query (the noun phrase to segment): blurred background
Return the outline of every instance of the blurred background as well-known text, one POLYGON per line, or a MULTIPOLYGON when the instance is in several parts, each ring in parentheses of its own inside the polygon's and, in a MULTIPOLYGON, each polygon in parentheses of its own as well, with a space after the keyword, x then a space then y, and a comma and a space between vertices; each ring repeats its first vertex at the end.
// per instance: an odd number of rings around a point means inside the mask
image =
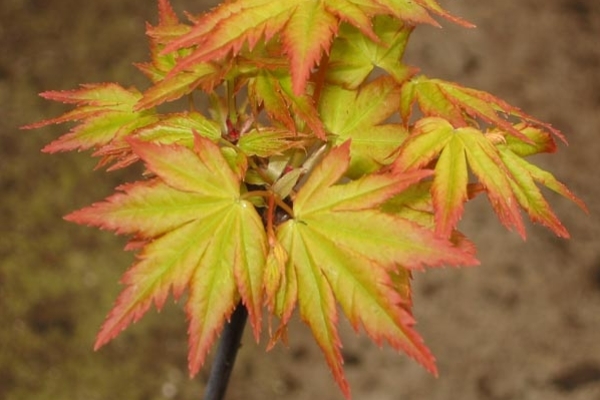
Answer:
MULTIPOLYGON (((548 193, 551 202, 573 236, 569 241, 561 240, 539 226, 528 226, 527 242, 501 227, 484 201, 470 203, 461 229, 479 245, 480 268, 429 271, 415 275, 415 310, 419 330, 438 359, 440 378, 433 378, 411 360, 384 346, 382 350, 341 322, 346 371, 355 399, 378 400, 600 400, 600 193, 600 140, 600 2, 593 0, 445 0, 441 4, 479 27, 467 30, 442 21, 443 29, 419 27, 410 42, 406 59, 427 74, 491 92, 565 132, 570 144, 556 154, 537 159, 589 204, 589 216, 568 201, 548 193)), ((180 305, 170 304, 159 314, 153 311, 100 351, 91 351, 95 335, 119 290, 118 279, 132 261, 132 255, 121 251, 126 239, 63 221, 60 216, 108 196, 116 185, 136 178, 130 173, 93 171, 94 162, 85 154, 44 155, 39 149, 66 130, 61 126, 26 132, 17 127, 59 114, 66 109, 37 97, 40 91, 75 88, 79 83, 114 81, 143 88, 147 83, 131 64, 148 59, 143 23, 156 21, 155 0, 3 0, 0 4, 0 398, 8 400, 113 400, 201 399, 208 372, 207 368, 191 381, 188 376, 186 322, 180 305)), ((289 399, 343 399, 306 327, 297 321, 292 328, 289 349, 279 347, 268 353, 246 335, 227 396, 228 400, 289 399)), ((177 11, 197 13, 218 1, 171 0, 177 11)))

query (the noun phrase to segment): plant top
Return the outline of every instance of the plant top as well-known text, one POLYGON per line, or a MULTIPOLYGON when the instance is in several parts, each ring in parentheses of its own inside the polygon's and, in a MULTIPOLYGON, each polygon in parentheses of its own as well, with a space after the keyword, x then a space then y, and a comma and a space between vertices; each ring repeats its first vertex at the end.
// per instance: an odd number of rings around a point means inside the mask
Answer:
POLYGON ((114 83, 86 84, 75 90, 43 92, 44 98, 74 105, 73 109, 60 116, 27 126, 33 128, 67 122, 74 123, 71 130, 44 148, 47 153, 89 149, 99 160, 98 166, 112 171, 141 161, 147 170, 141 180, 119 186, 114 196, 65 216, 67 220, 132 236, 127 249, 137 251, 137 260, 121 279, 125 286, 97 337, 97 349, 143 316, 153 303, 160 310, 171 293, 176 301, 186 292, 185 308, 189 319, 189 365, 192 376, 203 366, 208 352, 239 301, 247 308, 255 340, 268 325, 269 347, 287 337, 287 325, 295 310, 310 328, 344 394, 351 395, 343 371, 337 323, 341 311, 356 330, 362 328, 374 342, 402 350, 435 374, 435 360, 414 328, 410 283, 412 271, 432 267, 476 265, 475 247, 457 228, 466 202, 478 195, 486 196, 502 224, 526 237, 521 211, 565 239, 569 235, 538 188, 540 184, 586 208, 557 178, 526 160, 528 156, 556 151, 555 137, 565 141, 560 131, 487 93, 423 75, 401 60, 412 30, 421 23, 439 26, 435 16, 469 28, 471 24, 446 12, 433 0, 230 0, 200 15, 188 15, 188 22, 181 22, 167 0, 159 0, 159 24, 147 26, 151 58, 137 66, 152 82, 144 91, 114 83), (179 112, 165 111, 162 104, 181 99, 179 112))

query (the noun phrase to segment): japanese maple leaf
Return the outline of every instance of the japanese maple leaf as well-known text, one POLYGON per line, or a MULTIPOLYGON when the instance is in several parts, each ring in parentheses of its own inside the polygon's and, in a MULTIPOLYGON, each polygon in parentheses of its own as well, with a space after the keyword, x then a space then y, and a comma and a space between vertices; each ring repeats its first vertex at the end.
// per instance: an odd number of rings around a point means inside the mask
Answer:
POLYGON ((535 125, 552 133, 564 141, 564 137, 559 131, 548 124, 538 120, 500 99, 486 92, 461 86, 455 83, 436 79, 431 79, 422 75, 413 78, 403 85, 400 106, 400 113, 405 124, 409 125, 413 104, 417 103, 423 115, 428 116, 442 117, 456 127, 466 127, 472 125, 472 119, 477 119, 508 132, 524 141, 528 141, 527 137, 514 127, 506 116, 512 116, 530 124, 535 125))
POLYGON ((191 374, 195 374, 203 364, 207 352, 240 299, 248 310, 254 333, 258 339, 261 326, 261 310, 263 298, 263 273, 266 255, 266 236, 261 219, 253 205, 240 197, 240 174, 234 173, 221 153, 219 147, 206 138, 197 135, 194 150, 178 145, 163 145, 131 140, 132 150, 145 162, 147 167, 158 178, 123 186, 118 193, 101 202, 68 215, 66 220, 112 230, 120 234, 133 234, 145 244, 138 256, 138 260, 124 276, 122 282, 126 285, 98 335, 96 349, 108 342, 131 323, 140 319, 153 302, 159 310, 163 306, 171 290, 176 300, 186 291, 190 292, 185 306, 189 319, 189 361, 191 374))
POLYGON ((531 141, 527 143, 511 136, 506 135, 506 141, 500 141, 497 145, 500 157, 510 174, 512 190, 520 205, 529 215, 532 221, 542 224, 551 230, 560 237, 569 238, 569 233, 557 217, 537 186, 539 183, 577 204, 584 212, 588 212, 587 206, 562 183, 555 178, 552 174, 526 161, 523 157, 544 152, 554 152, 556 148, 553 138, 546 132, 520 123, 516 128, 531 141))
POLYGON ((351 139, 351 162, 348 174, 352 176, 373 172, 385 164, 389 164, 388 158, 408 136, 406 129, 400 124, 383 123, 397 111, 397 107, 400 97, 400 88, 391 77, 382 77, 365 85, 359 89, 349 90, 338 86, 328 85, 322 93, 319 104, 319 110, 326 128, 331 134, 335 135, 334 144, 339 144, 351 139))
POLYGON ((41 96, 47 99, 69 104, 75 104, 76 108, 58 117, 46 120, 23 127, 27 129, 37 128, 48 125, 76 121, 81 121, 66 134, 44 147, 43 151, 50 153, 78 150, 99 149, 115 140, 124 138, 139 128, 151 124, 159 119, 154 110, 136 111, 135 106, 142 96, 136 89, 126 89, 117 84, 111 83, 104 84, 85 84, 79 89, 67 91, 50 91, 41 93, 41 96))
POLYGON ((535 181, 542 183, 575 202, 585 209, 585 205, 550 174, 528 163, 521 156, 544 151, 553 151, 555 146, 550 135, 540 130, 523 125, 511 126, 510 132, 504 130, 502 135, 492 133, 486 134, 473 127, 454 127, 445 119, 437 117, 428 117, 418 121, 411 135, 401 146, 398 157, 394 162, 395 169, 399 171, 413 171, 427 166, 435 159, 435 174, 431 190, 435 214, 436 232, 446 238, 452 233, 463 213, 464 205, 468 198, 469 170, 476 176, 482 188, 486 193, 494 210, 503 224, 509 228, 515 228, 521 236, 525 238, 525 230, 519 210, 519 205, 528 213, 532 220, 543 223, 559 236, 568 237, 568 234, 553 213, 537 187, 535 181), (505 135, 511 138, 508 146, 496 146, 496 141, 505 142, 505 135), (513 135, 512 131, 518 131, 520 135, 513 135))
MULTIPOLYGON (((198 134, 204 137, 209 138, 215 142, 221 138, 221 130, 218 124, 214 121, 197 112, 183 112, 185 113, 164 114, 160 114, 157 122, 151 124, 140 128, 133 132, 131 136, 144 141, 151 141, 155 143, 164 144, 178 143, 186 146, 192 149, 194 142, 194 134, 198 134)), ((115 170, 126 167, 139 160, 138 155, 133 152, 130 147, 130 142, 126 140, 113 141, 95 152, 94 155, 102 157, 101 166, 114 161, 112 165, 106 169, 109 171, 115 170)))
MULTIPOLYGON (((135 110, 143 110, 152 108, 163 103, 176 100, 191 93, 196 89, 200 88, 207 92, 213 90, 223 79, 228 69, 224 66, 218 66, 212 63, 205 63, 198 63, 192 66, 187 70, 173 76, 169 76, 166 72, 163 77, 158 77, 154 85, 144 92, 142 97, 135 106, 135 110)), ((173 62, 173 67, 175 66, 175 62, 173 62)))
MULTIPOLYGON (((177 40, 166 48, 166 52, 197 44, 196 50, 179 64, 178 69, 183 70, 196 63, 222 58, 231 51, 236 55, 247 41, 251 47, 264 36, 266 41, 270 40, 276 33, 280 33, 290 59, 294 89, 297 94, 303 93, 305 84, 311 69, 320 58, 322 51, 328 49, 337 29, 338 18, 324 6, 326 2, 297 0, 281 1, 259 0, 242 0, 244 1, 227 2, 199 18, 191 32, 177 40)), ((368 17, 355 7, 354 11, 359 13, 363 26, 368 26, 368 17)))
POLYGON ((349 390, 343 374, 337 323, 336 300, 356 330, 361 326, 376 343, 387 342, 396 349, 405 351, 435 374, 434 359, 413 328, 414 320, 408 311, 403 293, 406 289, 409 276, 406 269, 420 269, 424 266, 467 265, 478 263, 473 255, 457 249, 450 242, 435 236, 433 232, 400 217, 380 211, 379 205, 416 182, 430 175, 429 171, 416 171, 403 174, 373 174, 345 183, 339 183, 350 164, 350 143, 346 142, 332 150, 314 170, 295 197, 293 206, 294 218, 280 225, 277 230, 277 240, 286 251, 279 295, 273 302, 284 326, 297 303, 302 318, 310 327, 342 391, 348 396, 349 390))
POLYGON ((373 29, 379 40, 373 41, 351 25, 343 24, 340 29, 340 35, 334 43, 332 47, 327 70, 327 80, 348 89, 356 89, 365 81, 377 66, 389 73, 399 85, 412 76, 416 70, 400 62, 410 35, 414 27, 392 17, 382 16, 374 18, 374 24, 373 29))
POLYGON ((193 29, 187 34, 166 46, 165 52, 173 51, 185 47, 196 46, 194 52, 179 63, 177 70, 181 71, 197 63, 221 59, 230 53, 236 56, 247 44, 251 50, 257 42, 263 38, 266 42, 278 34, 290 61, 293 89, 296 94, 303 94, 311 69, 319 62, 323 53, 327 53, 342 21, 349 23, 357 28, 368 37, 376 41, 377 37, 371 27, 371 17, 380 14, 392 15, 412 23, 425 23, 438 24, 430 17, 428 10, 459 23, 466 24, 444 12, 434 0, 361 0, 289 0, 283 1, 261 0, 239 0, 224 3, 198 18, 193 29))

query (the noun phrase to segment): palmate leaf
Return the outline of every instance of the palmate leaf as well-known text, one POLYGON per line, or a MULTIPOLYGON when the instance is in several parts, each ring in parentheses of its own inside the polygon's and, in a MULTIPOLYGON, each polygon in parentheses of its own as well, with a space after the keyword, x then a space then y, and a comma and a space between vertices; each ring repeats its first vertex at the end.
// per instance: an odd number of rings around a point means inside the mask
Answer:
POLYGON ((177 143, 186 145, 187 147, 192 148, 194 143, 194 133, 207 138, 215 142, 221 137, 221 129, 218 123, 213 120, 209 119, 199 112, 188 112, 162 115, 160 120, 155 123, 142 128, 136 131, 135 137, 144 141, 150 141, 154 143, 165 144, 177 143))
POLYGON ((528 139, 508 120, 507 116, 515 117, 528 124, 537 126, 555 135, 565 141, 560 131, 548 124, 538 120, 517 108, 490 94, 479 90, 463 87, 458 84, 437 79, 431 79, 422 75, 413 78, 403 85, 400 106, 400 112, 405 124, 409 125, 413 104, 417 103, 423 115, 428 116, 442 117, 456 127, 463 127, 472 126, 472 119, 479 119, 484 122, 509 133, 526 142, 528 139))
POLYGON ((397 105, 400 98, 400 89, 391 77, 382 77, 365 85, 359 90, 348 90, 338 86, 328 85, 322 94, 319 105, 319 110, 327 130, 335 136, 334 144, 340 144, 351 138, 351 161, 349 175, 354 176, 375 171, 382 166, 391 162, 388 158, 401 144, 409 134, 401 124, 384 124, 384 121, 397 111, 397 105))
POLYGON ((555 152, 556 146, 552 137, 545 132, 535 128, 522 125, 516 126, 533 144, 523 142, 509 136, 506 143, 500 142, 497 146, 501 158, 511 174, 511 186, 521 207, 527 211, 532 221, 542 224, 554 232, 560 237, 568 238, 569 234, 549 205, 536 184, 539 183, 576 203, 584 212, 588 212, 586 205, 550 173, 526 161, 523 156, 545 152, 555 152))
POLYGON ((436 219, 436 232, 448 238, 463 214, 463 203, 467 200, 467 163, 484 187, 492 205, 503 224, 509 228, 514 227, 523 237, 525 233, 517 202, 511 189, 508 173, 492 143, 479 131, 473 127, 454 128, 446 119, 434 117, 429 117, 418 121, 410 137, 401 147, 399 156, 395 162, 395 169, 402 171, 418 170, 439 156, 435 169, 436 173, 432 187, 432 194, 436 219))
POLYGON ((463 213, 464 205, 468 198, 468 168, 476 176, 487 195, 494 210, 503 224, 510 229, 514 227, 521 236, 525 238, 525 230, 519 210, 519 205, 527 212, 532 220, 544 224, 559 236, 567 238, 568 234, 560 223, 536 186, 535 181, 542 183, 575 202, 585 209, 585 205, 550 174, 528 163, 520 157, 524 154, 533 154, 544 151, 554 151, 555 146, 551 136, 543 131, 522 124, 511 127, 511 132, 503 132, 502 138, 506 135, 512 135, 512 131, 519 131, 519 137, 513 136, 507 144, 495 144, 497 133, 486 134, 472 127, 455 128, 445 119, 437 117, 428 117, 418 121, 411 135, 401 147, 398 158, 394 161, 394 169, 398 171, 412 171, 421 169, 435 160, 435 174, 431 190, 435 215, 436 233, 448 238, 454 230, 463 213))
POLYGON ((136 89, 126 89, 117 84, 111 83, 104 84, 91 84, 81 85, 80 89, 68 91, 51 91, 42 93, 41 96, 47 99, 69 104, 75 104, 76 108, 57 117, 23 127, 29 129, 37 128, 49 125, 75 121, 81 121, 81 123, 73 128, 66 134, 44 147, 43 151, 50 153, 77 150, 99 149, 117 138, 123 138, 139 128, 155 122, 158 118, 154 110, 138 111, 134 110, 136 104, 142 96, 136 89))
POLYGON ((189 358, 191 374, 195 374, 203 364, 207 352, 240 299, 247 307, 256 339, 261 330, 261 310, 263 298, 263 274, 267 250, 266 234, 260 217, 252 204, 240 198, 240 176, 232 171, 219 148, 208 139, 197 136, 194 150, 178 145, 160 145, 132 140, 131 147, 157 177, 151 181, 135 183, 121 188, 122 193, 111 196, 105 201, 73 213, 66 217, 70 221, 110 229, 122 234, 134 234, 137 238, 147 240, 135 264, 124 276, 122 282, 126 285, 98 335, 96 349, 108 342, 131 323, 139 320, 153 302, 159 310, 164 304, 171 290, 177 300, 187 288, 189 292, 186 308, 190 323, 189 330, 190 349, 189 358))
POLYGON ((230 54, 237 55, 247 45, 251 50, 260 39, 268 41, 278 33, 285 52, 290 60, 293 92, 297 94, 303 93, 312 68, 318 63, 324 53, 328 53, 332 42, 337 33, 340 22, 346 22, 357 28, 365 35, 374 40, 378 39, 372 29, 370 19, 377 14, 391 15, 414 24, 423 23, 437 24, 427 12, 432 11, 444 17, 465 25, 466 23, 444 12, 434 0, 294 0, 282 1, 260 0, 239 0, 232 2, 226 2, 198 18, 193 29, 187 34, 166 46, 166 52, 196 46, 194 52, 179 63, 175 71, 182 71, 197 63, 221 59, 230 54))
POLYGON ((208 63, 198 63, 189 69, 171 77, 165 74, 151 87, 143 93, 143 96, 134 108, 137 110, 144 110, 154 107, 163 103, 179 99, 183 96, 191 93, 196 89, 201 88, 206 92, 210 91, 222 81, 227 72, 227 68, 206 62, 208 63))
MULTIPOLYGON (((214 121, 197 112, 183 112, 185 113, 167 114, 158 115, 158 121, 137 129, 130 137, 159 144, 169 144, 176 143, 192 148, 194 141, 194 134, 198 134, 204 137, 209 138, 215 142, 221 138, 221 130, 218 124, 214 121)), ((139 157, 131 150, 129 142, 125 137, 118 140, 114 140, 96 151, 94 155, 102 158, 99 167, 111 163, 113 164, 106 169, 110 171, 126 167, 138 161, 139 157)))
POLYGON ((284 326, 293 308, 298 305, 302 319, 310 326, 341 389, 348 395, 348 389, 341 366, 342 361, 336 324, 338 317, 335 304, 336 300, 356 330, 361 326, 376 343, 387 342, 396 349, 405 351, 431 371, 435 371, 434 360, 418 335, 412 328, 414 321, 407 311, 405 295, 408 275, 404 269, 420 269, 424 266, 455 265, 469 265, 478 263, 473 255, 457 249, 450 242, 435 236, 433 232, 397 216, 380 212, 379 205, 413 184, 430 175, 430 171, 416 171, 403 174, 383 174, 369 175, 344 184, 337 184, 349 166, 350 146, 347 142, 331 151, 315 169, 299 191, 294 201, 294 217, 277 228, 277 239, 287 253, 284 276, 281 292, 273 308, 279 312, 284 326))
POLYGON ((327 81, 342 86, 347 89, 355 89, 364 82, 374 69, 378 67, 390 74, 399 85, 414 74, 415 70, 400 62, 413 27, 402 23, 402 21, 385 16, 375 17, 373 29, 379 40, 375 42, 351 25, 343 24, 340 29, 340 34, 332 47, 327 70, 327 81))

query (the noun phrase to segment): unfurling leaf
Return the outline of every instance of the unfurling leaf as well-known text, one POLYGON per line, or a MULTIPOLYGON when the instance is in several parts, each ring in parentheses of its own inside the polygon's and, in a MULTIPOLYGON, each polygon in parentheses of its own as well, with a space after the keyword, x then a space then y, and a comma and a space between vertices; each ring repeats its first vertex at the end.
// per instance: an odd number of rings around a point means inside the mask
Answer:
POLYGON ((292 132, 296 132, 298 123, 293 116, 303 121, 318 138, 325 140, 326 136, 322 121, 316 111, 314 105, 312 98, 306 95, 297 95, 293 93, 291 85, 291 80, 289 75, 285 73, 276 73, 264 71, 258 74, 249 84, 249 88, 255 110, 262 106, 270 117, 275 121, 280 123, 292 132))

